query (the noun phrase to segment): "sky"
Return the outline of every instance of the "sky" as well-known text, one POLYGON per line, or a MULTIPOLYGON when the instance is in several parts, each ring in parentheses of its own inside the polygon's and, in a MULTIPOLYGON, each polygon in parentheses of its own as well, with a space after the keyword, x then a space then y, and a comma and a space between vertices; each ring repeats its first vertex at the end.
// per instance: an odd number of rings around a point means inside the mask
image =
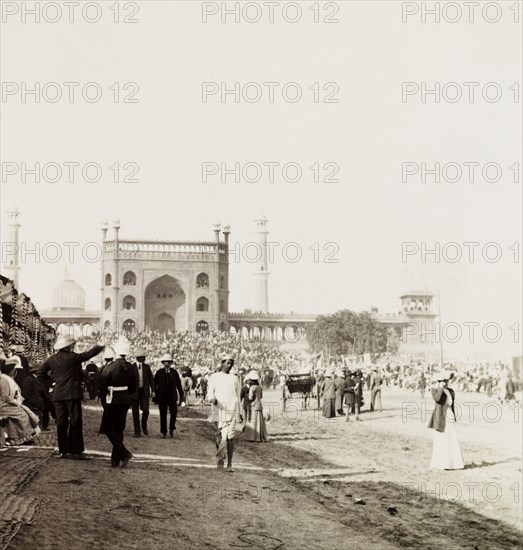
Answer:
POLYGON ((274 312, 330 313, 340 309, 398 311, 400 294, 411 289, 429 288, 441 295, 442 322, 498 324, 504 335, 496 344, 476 335, 473 343, 463 336, 455 347, 517 353, 521 348, 521 172, 521 109, 516 82, 521 89, 521 29, 505 2, 498 23, 488 23, 479 12, 471 24, 465 16, 452 25, 441 15, 440 22, 422 22, 420 12, 402 21, 402 2, 320 2, 320 18, 338 18, 339 23, 314 23, 313 2, 300 2, 301 18, 289 24, 277 8, 271 24, 262 3, 256 3, 262 15, 259 23, 246 22, 256 12, 240 13, 240 22, 222 21, 220 12, 203 22, 201 9, 220 10, 221 2, 152 1, 131 3, 139 8, 135 15, 122 11, 118 16, 137 19, 136 24, 114 23, 113 2, 98 2, 101 20, 91 24, 77 13, 70 24, 65 15, 54 24, 4 13, 0 46, 3 88, 1 107, 1 212, 19 206, 22 245, 41 254, 23 256, 20 286, 41 309, 51 305, 52 290, 63 274, 68 242, 79 242, 69 270, 86 291, 88 309, 99 309, 99 262, 87 260, 78 250, 96 251, 90 243, 100 243, 100 223, 120 219, 122 238, 212 240, 214 222, 231 225, 230 308, 233 312, 254 306, 254 267, 242 253, 255 238, 255 218, 265 215, 276 255, 269 266, 269 309, 274 312), (262 171, 260 181, 254 182, 254 165, 236 181, 230 172, 236 164, 256 163, 262 171), (440 182, 429 174, 421 180, 423 162, 429 171, 439 162, 440 182), (101 167, 99 182, 91 172, 81 173, 87 162, 101 167), (79 163, 72 182, 67 181, 66 163, 79 163), (433 87, 440 86, 440 99, 415 91, 433 87), (103 93, 99 101, 89 102, 81 96, 97 90, 103 93), (21 90, 34 87, 39 82, 38 102, 21 90), (67 82, 76 82, 74 101, 69 103, 67 82), (40 182, 28 172, 40 162, 40 182), (56 262, 50 243, 58 243, 61 255, 56 262), (53 163, 59 165, 63 176, 55 183, 53 163), (297 163, 303 173, 293 182, 296 171, 286 163, 297 163), (421 252, 440 246, 439 258, 421 252), (471 183, 466 163, 477 163, 471 183), (229 92, 237 82, 240 102, 229 92), (465 243, 476 243, 472 260, 465 243), (269 181, 269 162, 274 166, 274 181, 269 181), (268 81, 273 83, 274 99, 270 101, 268 81), (58 88, 63 98, 52 102, 58 88), (463 176, 454 180, 457 165, 463 176), (297 248, 302 257, 292 262, 297 248), (294 102, 297 88, 303 96, 294 102))

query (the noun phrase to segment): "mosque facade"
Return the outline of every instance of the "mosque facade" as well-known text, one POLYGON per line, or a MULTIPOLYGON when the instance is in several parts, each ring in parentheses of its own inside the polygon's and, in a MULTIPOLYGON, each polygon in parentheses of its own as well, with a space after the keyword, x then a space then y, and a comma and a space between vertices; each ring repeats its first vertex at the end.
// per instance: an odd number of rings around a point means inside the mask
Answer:
MULTIPOLYGON (((100 274, 100 311, 85 310, 86 295, 83 288, 75 281, 66 268, 63 278, 52 291, 52 308, 42 311, 42 317, 61 332, 66 329, 73 335, 90 334, 108 329, 129 332, 150 329, 162 332, 175 331, 229 331, 238 333, 245 337, 280 343, 292 343, 307 347, 305 335, 307 327, 314 323, 317 315, 292 313, 278 314, 269 312, 267 241, 267 219, 263 217, 255 221, 257 238, 261 253, 255 269, 255 308, 241 313, 229 313, 229 248, 230 226, 214 225, 214 238, 207 241, 175 241, 120 238, 120 221, 113 222, 112 235, 108 237, 109 225, 102 225, 102 256, 100 274)), ((434 294, 428 290, 414 290, 401 295, 401 310, 392 314, 379 314, 375 308, 371 313, 378 322, 394 332, 398 341, 400 353, 436 357, 438 353, 435 336, 437 315, 433 305, 434 294)), ((18 249, 16 242, 20 225, 17 211, 8 214, 9 235, 15 242, 14 250, 18 249)), ((18 279, 19 267, 16 254, 12 254, 4 270, 18 279)))

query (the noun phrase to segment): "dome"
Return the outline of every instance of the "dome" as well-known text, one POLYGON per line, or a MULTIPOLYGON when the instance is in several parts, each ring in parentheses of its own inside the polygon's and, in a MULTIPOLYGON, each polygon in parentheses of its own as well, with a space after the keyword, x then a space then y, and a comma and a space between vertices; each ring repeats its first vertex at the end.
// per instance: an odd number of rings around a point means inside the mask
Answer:
POLYGON ((53 304, 53 309, 58 310, 85 310, 85 291, 79 284, 74 281, 66 269, 64 279, 54 288, 52 296, 53 304))

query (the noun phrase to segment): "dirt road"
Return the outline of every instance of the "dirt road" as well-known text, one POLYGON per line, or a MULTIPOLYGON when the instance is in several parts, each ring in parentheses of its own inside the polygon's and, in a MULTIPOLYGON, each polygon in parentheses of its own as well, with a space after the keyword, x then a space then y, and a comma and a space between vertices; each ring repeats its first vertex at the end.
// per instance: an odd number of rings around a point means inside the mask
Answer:
MULTIPOLYGON (((6 507, 1 548, 78 549, 111 547, 150 549, 168 548, 225 550, 237 548, 271 550, 333 549, 456 548, 472 549, 519 548, 522 504, 514 502, 520 493, 509 488, 521 478, 521 452, 518 447, 517 423, 505 418, 487 430, 477 419, 458 425, 468 469, 458 472, 432 473, 427 470, 431 447, 431 434, 420 417, 405 415, 406 403, 416 402, 411 394, 384 394, 385 412, 362 414, 362 422, 326 421, 314 411, 301 411, 299 400, 283 416, 276 392, 266 392, 265 400, 275 416, 269 424, 271 441, 265 445, 238 441, 233 474, 215 468, 212 426, 206 420, 208 409, 196 406, 182 410, 175 439, 160 439, 157 415, 151 415, 150 436, 134 439, 128 415, 127 444, 135 456, 127 469, 109 467, 107 438, 97 435, 100 410, 84 410, 86 446, 93 458, 88 462, 64 461, 51 456, 51 449, 10 450, 0 453, 0 473, 14 482, 2 488, 6 507), (495 502, 495 489, 503 493, 495 502)), ((41 438, 43 448, 53 443, 41 438)))

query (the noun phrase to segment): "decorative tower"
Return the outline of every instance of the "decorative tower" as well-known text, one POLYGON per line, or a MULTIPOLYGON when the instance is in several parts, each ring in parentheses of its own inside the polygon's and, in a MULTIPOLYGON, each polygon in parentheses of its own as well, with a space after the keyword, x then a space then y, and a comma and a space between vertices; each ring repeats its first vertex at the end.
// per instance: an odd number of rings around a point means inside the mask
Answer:
POLYGON ((437 335, 438 325, 436 322, 437 314, 433 308, 433 301, 434 295, 430 290, 409 291, 400 297, 402 309, 402 313, 407 320, 403 328, 403 332, 400 345, 400 353, 413 354, 423 354, 427 359, 432 360, 437 359, 438 352, 436 344, 439 339, 437 335))
POLYGON ((3 256, 5 264, 3 269, 6 277, 14 281, 15 286, 19 291, 19 273, 20 269, 19 262, 19 230, 20 226, 19 221, 19 212, 16 206, 13 210, 6 212, 7 222, 7 238, 4 242, 3 252, 3 256))
POLYGON ((267 247, 267 234, 268 236, 267 224, 268 220, 264 217, 255 220, 257 227, 258 260, 256 263, 256 270, 254 274, 255 280, 255 310, 264 313, 268 313, 268 278, 269 274, 268 270, 267 247))

